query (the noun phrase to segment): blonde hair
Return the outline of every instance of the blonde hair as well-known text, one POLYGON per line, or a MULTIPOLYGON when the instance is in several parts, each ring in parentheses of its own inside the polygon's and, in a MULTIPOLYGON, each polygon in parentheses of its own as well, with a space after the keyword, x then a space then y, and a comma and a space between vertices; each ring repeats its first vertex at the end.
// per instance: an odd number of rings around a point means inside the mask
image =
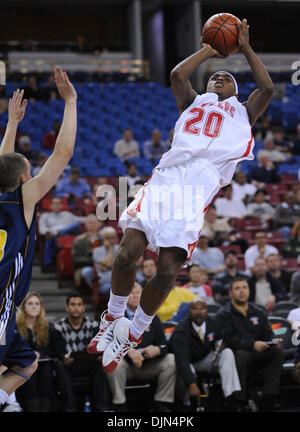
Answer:
POLYGON ((31 291, 25 297, 16 316, 16 325, 17 329, 21 335, 24 339, 28 339, 28 331, 26 323, 26 319, 25 306, 27 301, 32 297, 36 297, 39 299, 41 307, 40 313, 37 317, 33 327, 33 331, 36 341, 37 348, 39 348, 47 345, 49 341, 49 332, 48 334, 49 327, 48 323, 45 318, 45 310, 42 298, 38 292, 31 291))

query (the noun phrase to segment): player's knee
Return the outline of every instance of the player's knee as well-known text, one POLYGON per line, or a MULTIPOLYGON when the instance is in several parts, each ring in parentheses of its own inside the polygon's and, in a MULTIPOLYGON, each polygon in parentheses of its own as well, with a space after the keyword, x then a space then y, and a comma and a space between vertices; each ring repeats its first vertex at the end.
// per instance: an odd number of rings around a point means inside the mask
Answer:
POLYGON ((129 270, 134 266, 137 260, 136 256, 134 252, 128 248, 122 247, 120 247, 114 261, 114 268, 120 271, 124 271, 129 270))
POLYGON ((159 289, 164 292, 168 292, 173 288, 174 280, 175 282, 176 274, 169 268, 167 268, 163 270, 159 270, 155 277, 155 284, 158 288, 159 289))

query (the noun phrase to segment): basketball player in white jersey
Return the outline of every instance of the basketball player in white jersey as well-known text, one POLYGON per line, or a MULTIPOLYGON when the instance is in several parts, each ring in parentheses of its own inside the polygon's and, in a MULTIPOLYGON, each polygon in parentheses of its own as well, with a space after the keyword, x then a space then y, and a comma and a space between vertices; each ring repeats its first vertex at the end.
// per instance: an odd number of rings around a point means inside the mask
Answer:
POLYGON ((243 105, 238 100, 238 87, 233 75, 222 71, 213 74, 209 80, 205 94, 198 95, 191 85, 189 78, 203 62, 211 57, 222 57, 210 45, 204 44, 203 48, 180 63, 172 71, 170 77, 172 90, 181 116, 176 123, 174 136, 171 149, 164 154, 150 179, 138 193, 135 199, 121 215, 119 223, 124 232, 115 260, 111 282, 112 288, 108 305, 108 311, 103 313, 98 334, 91 341, 88 347, 88 353, 103 353, 102 368, 110 374, 129 350, 137 345, 144 331, 150 324, 155 313, 167 297, 176 279, 178 272, 189 259, 197 243, 203 220, 203 216, 210 203, 220 188, 231 182, 237 164, 245 159, 253 159, 252 151, 254 144, 251 128, 259 117, 265 110, 273 94, 274 88, 270 77, 263 64, 256 55, 249 44, 249 27, 245 18, 239 28, 239 40, 240 48, 250 65, 257 87, 243 105), (157 274, 148 282, 143 291, 140 303, 131 322, 124 317, 127 300, 135 281, 135 264, 147 246, 154 250, 159 250, 157 274), (178 219, 178 207, 170 209, 169 198, 163 191, 167 192, 175 185, 179 185, 182 191, 186 186, 202 186, 201 193, 197 192, 184 202, 182 216, 178 219), (192 210, 199 200, 202 207, 199 212, 192 210), (161 216, 165 209, 171 212, 167 220, 161 216), (158 217, 156 211, 160 205, 162 210, 158 217))

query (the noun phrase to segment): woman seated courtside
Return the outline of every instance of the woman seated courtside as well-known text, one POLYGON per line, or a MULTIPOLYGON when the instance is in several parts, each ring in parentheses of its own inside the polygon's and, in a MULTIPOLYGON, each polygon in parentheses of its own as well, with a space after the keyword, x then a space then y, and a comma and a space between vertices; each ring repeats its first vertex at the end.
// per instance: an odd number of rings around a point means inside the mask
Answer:
POLYGON ((36 371, 28 381, 16 391, 17 398, 25 412, 47 412, 51 411, 51 401, 53 390, 53 362, 55 358, 63 358, 64 354, 64 342, 61 336, 45 318, 45 310, 42 298, 39 293, 31 291, 27 294, 19 309, 16 319, 16 327, 19 332, 35 352, 38 358, 38 367, 36 371))

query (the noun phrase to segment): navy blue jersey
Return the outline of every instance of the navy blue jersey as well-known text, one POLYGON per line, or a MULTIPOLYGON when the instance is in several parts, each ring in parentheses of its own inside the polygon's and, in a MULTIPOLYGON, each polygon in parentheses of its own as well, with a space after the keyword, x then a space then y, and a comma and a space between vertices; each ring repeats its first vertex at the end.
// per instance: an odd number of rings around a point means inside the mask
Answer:
POLYGON ((30 287, 32 271, 32 264, 35 246, 36 226, 36 218, 34 212, 32 223, 28 231, 24 215, 22 192, 21 186, 14 191, 0 194, 0 345, 4 334, 4 333, 12 317, 15 307, 19 305, 26 295, 30 287))

